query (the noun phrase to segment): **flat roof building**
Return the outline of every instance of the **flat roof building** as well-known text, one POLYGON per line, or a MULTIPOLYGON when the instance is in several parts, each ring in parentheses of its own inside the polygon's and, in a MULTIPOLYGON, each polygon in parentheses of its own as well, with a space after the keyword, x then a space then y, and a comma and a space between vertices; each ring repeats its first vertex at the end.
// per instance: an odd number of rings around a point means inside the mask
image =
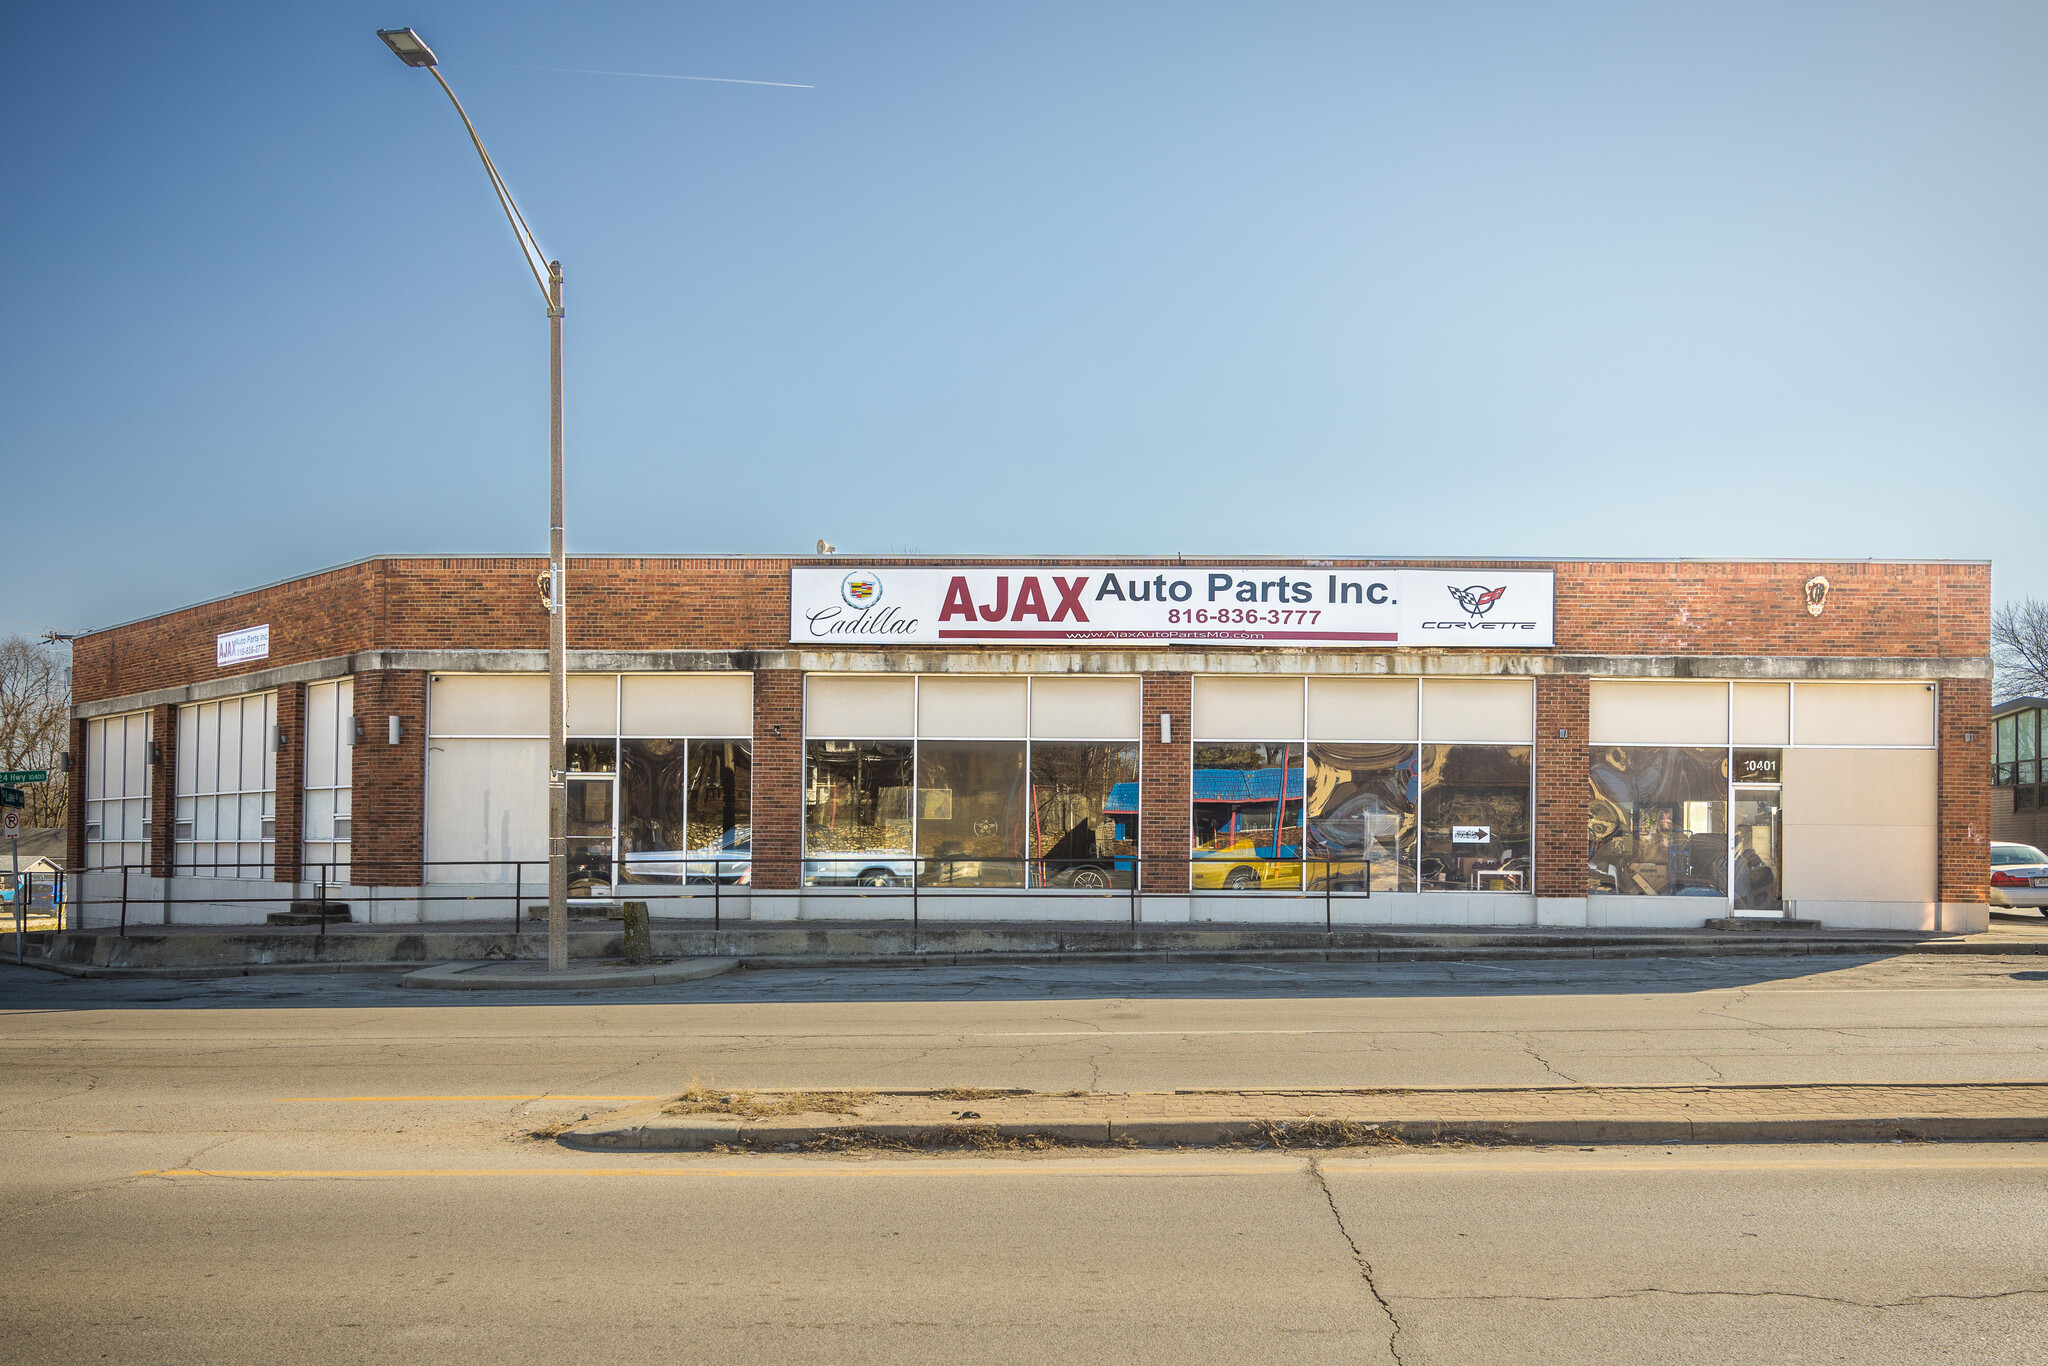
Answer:
MULTIPOLYGON (((1991 831, 1990 568, 1986 562, 1558 561, 823 558, 572 558, 568 576, 571 894, 648 900, 656 914, 768 919, 907 918, 1000 919, 1678 927, 1728 915, 1799 916, 1849 928, 1983 929, 1991 831)), ((547 702, 542 558, 380 557, 76 638, 72 754, 82 778, 68 839, 90 925, 108 923, 114 881, 194 922, 240 923, 317 888, 379 921, 491 919, 546 885, 547 702)))

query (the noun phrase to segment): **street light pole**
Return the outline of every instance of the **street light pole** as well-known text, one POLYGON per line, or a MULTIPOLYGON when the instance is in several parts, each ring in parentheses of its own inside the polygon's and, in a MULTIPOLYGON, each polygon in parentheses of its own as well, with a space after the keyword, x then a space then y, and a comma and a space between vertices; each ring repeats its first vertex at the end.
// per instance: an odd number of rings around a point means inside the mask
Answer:
POLYGON ((409 67, 428 69, 449 98, 471 138, 528 265, 546 301, 550 338, 550 537, 546 603, 549 614, 548 883, 548 971, 567 971, 567 948, 566 629, 566 570, 564 525, 562 267, 545 255, 523 218, 461 103, 438 70, 437 58, 412 29, 378 30, 376 35, 409 67))

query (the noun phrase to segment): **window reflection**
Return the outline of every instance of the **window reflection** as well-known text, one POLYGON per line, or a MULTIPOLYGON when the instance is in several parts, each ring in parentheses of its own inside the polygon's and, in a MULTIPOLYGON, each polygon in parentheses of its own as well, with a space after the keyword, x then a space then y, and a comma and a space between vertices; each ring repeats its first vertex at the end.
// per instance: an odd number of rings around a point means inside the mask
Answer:
POLYGON ((1302 806, 1305 788, 1302 744, 1243 743, 1239 744, 1200 744, 1193 746, 1193 885, 1196 889, 1261 890, 1299 889, 1301 885, 1302 806))
POLYGON ((1503 745, 1422 745, 1419 779, 1421 812, 1420 883, 1424 890, 1527 891, 1530 877, 1532 747, 1503 745))
POLYGON ((917 753, 917 852, 924 861, 918 873, 922 886, 1020 886, 1024 883, 1025 825, 1025 744, 1020 740, 921 741, 917 753))
POLYGON ((1034 885, 1085 888, 1130 887, 1137 837, 1139 759, 1136 744, 1039 741, 1031 745, 1030 766, 1032 877, 1034 885))
POLYGON ((876 886, 907 884, 910 878, 913 745, 905 741, 812 740, 807 743, 805 806, 806 885, 854 884, 876 886))
POLYGON ((1417 754, 1414 744, 1314 744, 1306 746, 1306 780, 1308 880, 1311 888, 1341 890, 1410 891, 1415 889, 1417 754))
POLYGON ((1721 748, 1608 747, 1595 749, 1591 754, 1589 825, 1589 890, 1625 895, 1726 895, 1728 752, 1721 748))

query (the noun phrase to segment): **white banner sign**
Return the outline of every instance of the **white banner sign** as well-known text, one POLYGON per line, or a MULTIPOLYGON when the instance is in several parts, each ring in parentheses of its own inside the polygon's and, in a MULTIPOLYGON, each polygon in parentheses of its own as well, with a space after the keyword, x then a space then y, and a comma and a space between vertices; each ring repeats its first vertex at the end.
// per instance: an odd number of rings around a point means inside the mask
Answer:
POLYGON ((1455 646, 1502 649, 1547 648, 1553 644, 1553 576, 1550 572, 1455 569, 1331 570, 1245 566, 1161 569, 1155 566, 1095 565, 1072 567, 796 567, 791 572, 791 642, 847 645, 1056 643, 1145 645, 1187 643, 1286 647, 1455 646))
POLYGON ((219 634, 216 638, 216 665, 221 667, 268 658, 270 625, 266 624, 237 631, 219 634))

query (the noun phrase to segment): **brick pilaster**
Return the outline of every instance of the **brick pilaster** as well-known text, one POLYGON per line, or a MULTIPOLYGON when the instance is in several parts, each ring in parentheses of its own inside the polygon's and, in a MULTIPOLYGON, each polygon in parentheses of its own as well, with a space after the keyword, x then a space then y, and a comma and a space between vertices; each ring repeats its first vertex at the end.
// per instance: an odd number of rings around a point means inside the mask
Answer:
POLYGON ((752 784, 753 807, 752 822, 753 886, 763 890, 791 890, 800 886, 804 783, 803 718, 802 714, 803 676, 799 670, 764 670, 753 673, 754 719, 752 784))
POLYGON ((295 883, 301 879, 303 848, 304 765, 307 748, 305 729, 305 684, 296 682, 277 688, 277 715, 281 738, 275 766, 274 821, 274 881, 295 883))
POLYGON ((1139 854, 1144 863, 1140 890, 1150 893, 1186 893, 1191 885, 1186 860, 1191 852, 1191 682, 1188 673, 1144 673, 1141 682, 1142 770, 1139 854), (1160 716, 1171 716, 1172 742, 1160 743, 1160 716))
POLYGON ((1992 741, 1989 682, 1978 679, 1942 679, 1938 696, 1939 794, 1939 901, 1946 903, 1984 903, 1988 898, 1992 741))
POLYGON ((422 883, 424 848, 424 816, 426 674, 416 671, 377 671, 357 674, 354 681, 354 714, 361 720, 363 736, 352 752, 353 835, 350 882, 354 885, 411 886, 422 883), (399 744, 389 744, 388 717, 398 715, 402 730, 399 744))
POLYGON ((1536 679, 1536 709, 1534 847, 1534 887, 1538 898, 1584 898, 1587 894, 1589 786, 1589 680, 1584 676, 1541 676, 1536 679))
POLYGON ((66 822, 67 833, 65 865, 66 869, 82 869, 85 865, 85 845, 84 834, 86 821, 87 721, 73 719, 69 723, 69 750, 72 766, 66 776, 68 791, 66 822))
POLYGON ((149 768, 148 777, 151 801, 151 834, 148 853, 150 876, 165 877, 171 876, 174 860, 174 840, 177 817, 176 789, 177 707, 167 704, 150 708, 150 737, 157 759, 149 768))

